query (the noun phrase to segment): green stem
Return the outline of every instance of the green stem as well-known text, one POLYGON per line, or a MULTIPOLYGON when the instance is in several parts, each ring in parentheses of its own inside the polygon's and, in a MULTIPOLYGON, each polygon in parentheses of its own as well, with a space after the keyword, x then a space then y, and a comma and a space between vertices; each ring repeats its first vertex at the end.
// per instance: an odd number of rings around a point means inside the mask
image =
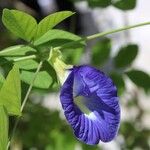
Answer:
MULTIPOLYGON (((20 111, 23 112, 23 110, 27 101, 32 89, 33 85, 38 74, 42 66, 43 62, 42 60, 39 64, 37 69, 34 75, 34 77, 29 87, 24 99, 22 104, 21 107, 20 111)), ((20 116, 19 116, 16 121, 14 126, 12 132, 10 139, 7 145, 7 150, 9 149, 11 141, 15 134, 18 124, 20 120, 20 116)))
MULTIPOLYGON (((129 26, 124 27, 117 29, 112 30, 99 33, 92 35, 82 38, 81 39, 76 41, 70 42, 61 46, 59 46, 52 49, 56 50, 60 50, 64 48, 66 48, 75 44, 85 41, 93 40, 93 39, 101 37, 115 33, 131 29, 138 27, 141 27, 146 25, 150 25, 150 22, 145 22, 143 23, 137 24, 129 26)), ((20 61, 29 59, 33 59, 36 58, 36 55, 29 55, 31 56, 27 56, 15 59, 14 61, 17 62, 15 61, 20 61)))
POLYGON ((87 38, 85 39, 90 40, 100 37, 115 33, 130 29, 142 26, 149 25, 150 25, 150 22, 144 22, 146 23, 135 24, 137 25, 128 26, 117 29, 112 30, 100 33, 95 34, 87 37, 87 38))
MULTIPOLYGON (((35 55, 28 55, 30 56, 26 56, 14 59, 15 60, 11 60, 12 64, 14 62, 17 62, 25 60, 36 59, 38 57, 35 55)), ((8 64, 8 62, 4 62, 0 64, 0 66, 2 66, 8 64)))
POLYGON ((61 46, 53 48, 56 50, 59 50, 63 48, 66 48, 75 44, 85 41, 93 40, 93 39, 101 37, 115 33, 131 29, 138 27, 145 26, 146 25, 150 25, 150 22, 145 22, 143 23, 137 24, 130 26, 128 26, 117 29, 112 30, 99 33, 92 35, 82 38, 81 39, 76 41, 70 42, 61 46))
POLYGON ((34 77, 29 87, 25 97, 22 104, 21 108, 21 112, 22 112, 24 108, 28 98, 31 91, 36 78, 42 66, 43 62, 42 60, 39 64, 34 76, 34 77))
POLYGON ((28 55, 30 56, 26 56, 14 59, 13 62, 16 62, 30 59, 35 59, 36 57, 36 55, 28 55))

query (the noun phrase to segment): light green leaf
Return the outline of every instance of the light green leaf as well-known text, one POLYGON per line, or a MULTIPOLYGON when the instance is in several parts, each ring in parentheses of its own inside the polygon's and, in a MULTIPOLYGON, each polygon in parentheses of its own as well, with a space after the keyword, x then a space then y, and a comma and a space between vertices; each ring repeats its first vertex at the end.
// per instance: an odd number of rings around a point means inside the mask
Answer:
POLYGON ((5 79, 2 75, 0 72, 0 90, 2 86, 4 81, 5 81, 5 79))
MULTIPOLYGON (((53 82, 53 80, 49 73, 45 71, 40 71, 37 76, 34 82, 34 83, 33 87, 45 89, 49 88, 53 82)), ((23 81, 28 84, 32 84, 31 83, 33 80, 35 73, 30 71, 22 71, 21 73, 21 77, 22 81, 23 81)))
POLYGON ((36 69, 38 66, 38 62, 34 60, 30 59, 30 60, 19 61, 14 63, 15 64, 21 69, 28 70, 36 69))
POLYGON ((147 92, 149 89, 150 91, 150 76, 146 73, 142 71, 138 70, 133 70, 129 71, 126 73, 129 78, 130 78, 132 82, 136 84, 137 86, 141 87, 147 92))
POLYGON ((21 11, 15 10, 4 9, 3 11, 2 20, 7 29, 11 31, 12 33, 21 38, 27 41, 31 41, 33 38, 36 32, 37 27, 37 23, 35 19, 31 16, 27 14, 26 13, 21 11))
POLYGON ((20 57, 21 56, 28 55, 32 54, 36 52, 37 51, 29 46, 23 45, 16 45, 14 46, 13 46, 6 48, 1 51, 0 52, 0 56, 12 57, 16 56, 20 57))
MULTIPOLYGON (((34 54, 36 54, 37 51, 29 46, 21 45, 15 45, 17 46, 12 46, 5 49, 1 51, 0 52, 0 58, 1 56, 10 61, 11 61, 17 58, 21 58, 22 56, 26 56, 34 54)), ((37 68, 38 64, 35 60, 21 60, 23 61, 14 62, 14 64, 17 64, 20 69, 30 70, 33 69, 37 68)))
POLYGON ((8 122, 8 115, 6 109, 5 110, 4 106, 0 105, 0 150, 6 150, 8 141, 8 129, 9 127, 8 122))
POLYGON ((4 105, 6 107, 8 114, 13 115, 21 115, 20 109, 21 105, 21 92, 20 77, 19 70, 17 66, 14 66, 12 70, 9 73, 0 91, 0 105, 4 105))
POLYGON ((69 39, 75 41, 82 39, 78 36, 69 32, 61 30, 53 29, 54 30, 50 30, 45 34, 34 42, 34 46, 35 44, 36 46, 47 42, 50 41, 58 39, 69 39))
POLYGON ((46 17, 42 20, 40 22, 38 25, 36 37, 36 39, 42 36, 51 29, 59 23, 63 21, 65 19, 69 17, 74 14, 73 12, 69 11, 60 11, 62 12, 57 12, 46 17))
POLYGON ((138 53, 138 46, 134 44, 129 44, 131 45, 128 45, 124 47, 121 48, 118 53, 116 57, 115 55, 114 62, 115 60, 115 65, 117 68, 121 68, 129 66, 134 60, 136 57, 138 53))

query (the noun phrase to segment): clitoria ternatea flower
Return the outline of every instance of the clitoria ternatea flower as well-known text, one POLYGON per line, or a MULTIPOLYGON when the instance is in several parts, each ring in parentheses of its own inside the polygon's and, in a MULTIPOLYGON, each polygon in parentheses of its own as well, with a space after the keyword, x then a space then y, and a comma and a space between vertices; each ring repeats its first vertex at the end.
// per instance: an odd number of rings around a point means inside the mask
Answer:
POLYGON ((118 99, 116 86, 112 83, 114 82, 102 72, 92 67, 87 65, 81 66, 76 66, 70 69, 70 73, 62 86, 60 94, 60 98, 66 119, 73 129, 75 136, 81 141, 87 144, 93 145, 99 143, 99 141, 108 142, 112 140, 116 135, 118 131, 120 119, 120 109, 118 99))

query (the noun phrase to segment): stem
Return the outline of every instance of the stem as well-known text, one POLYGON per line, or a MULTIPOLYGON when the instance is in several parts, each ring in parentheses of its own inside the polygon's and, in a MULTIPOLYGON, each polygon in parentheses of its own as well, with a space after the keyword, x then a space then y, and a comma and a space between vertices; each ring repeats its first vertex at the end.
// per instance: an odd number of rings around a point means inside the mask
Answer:
POLYGON ((14 59, 13 62, 16 62, 30 59, 35 59, 36 57, 36 55, 28 55, 30 56, 26 56, 14 59))
MULTIPOLYGON (((21 107, 20 111, 22 112, 24 108, 29 96, 33 86, 35 80, 42 66, 43 62, 42 60, 39 64, 37 69, 34 75, 34 77, 29 87, 24 99, 22 104, 21 107)), ((7 145, 7 150, 8 150, 12 139, 14 137, 18 124, 20 120, 20 115, 15 122, 15 125, 14 125, 12 133, 9 141, 7 145)))
POLYGON ((143 22, 145 23, 135 24, 137 25, 128 26, 117 29, 116 29, 109 31, 104 32, 95 34, 87 37, 87 38, 85 39, 90 40, 100 37, 111 34, 119 32, 130 29, 142 26, 146 25, 150 25, 150 22, 143 22))
POLYGON ((24 108, 28 98, 33 86, 35 80, 42 66, 43 62, 42 60, 39 64, 34 76, 34 77, 30 85, 25 97, 22 104, 21 108, 21 112, 22 112, 24 108))
MULTIPOLYGON (((129 26, 124 27, 117 29, 112 30, 99 33, 85 37, 81 38, 81 39, 76 41, 70 42, 61 46, 59 46, 52 49, 56 50, 59 50, 65 48, 66 48, 75 44, 85 41, 93 40, 93 39, 101 37, 115 33, 127 30, 138 27, 141 27, 146 25, 150 25, 150 22, 145 22, 143 23, 137 24, 129 26)), ((29 55, 31 56, 27 56, 19 58, 12 60, 15 62, 25 60, 32 59, 36 58, 36 55, 29 55)))
POLYGON ((81 39, 76 41, 70 42, 61 46, 53 48, 56 50, 60 50, 60 49, 68 47, 81 42, 86 41, 93 40, 93 39, 101 37, 115 33, 127 30, 134 28, 139 27, 146 25, 150 25, 150 22, 146 22, 142 23, 129 26, 124 27, 117 29, 112 30, 99 33, 92 35, 82 38, 81 39))

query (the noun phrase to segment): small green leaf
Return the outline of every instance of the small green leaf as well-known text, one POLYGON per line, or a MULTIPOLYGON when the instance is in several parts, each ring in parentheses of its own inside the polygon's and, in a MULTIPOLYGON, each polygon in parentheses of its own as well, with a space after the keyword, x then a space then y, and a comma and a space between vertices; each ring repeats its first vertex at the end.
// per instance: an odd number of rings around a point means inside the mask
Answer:
POLYGON ((133 44, 128 45, 126 46, 121 48, 117 55, 114 59, 115 63, 115 65, 117 68, 121 68, 129 66, 134 60, 136 57, 138 53, 138 46, 133 44))
POLYGON ((19 56, 18 57, 32 54, 36 52, 36 50, 28 46, 24 45, 14 45, 16 46, 12 46, 4 49, 0 51, 0 56, 10 57, 14 57, 17 56, 15 57, 19 56))
POLYGON ((135 8, 136 4, 136 0, 119 0, 113 4, 114 6, 120 9, 125 10, 130 10, 135 8))
POLYGON ((4 106, 0 105, 0 150, 6 150, 7 149, 8 139, 8 130, 9 126, 8 123, 9 125, 8 120, 8 115, 6 109, 5 110, 4 106))
POLYGON ((42 36, 51 29, 55 26, 61 22, 65 19, 73 15, 74 13, 70 11, 60 11, 62 12, 57 12, 46 17, 42 20, 40 22, 38 25, 36 37, 36 39, 42 36))
POLYGON ((3 11, 2 20, 7 29, 11 31, 12 33, 21 38, 27 41, 31 41, 33 38, 36 32, 37 27, 37 23, 35 19, 31 16, 27 14, 26 13, 21 11, 15 10, 4 9, 3 11))
POLYGON ((17 66, 14 66, 12 70, 9 73, 0 91, 0 105, 4 105, 6 107, 8 114, 13 115, 21 115, 20 109, 21 105, 21 92, 20 77, 19 70, 17 66))
POLYGON ((110 76, 115 84, 118 90, 118 94, 120 95, 123 94, 123 93, 125 89, 125 83, 122 76, 119 74, 115 73, 111 73, 110 76))
POLYGON ((0 72, 0 90, 2 86, 4 81, 5 81, 5 79, 2 75, 0 72))
POLYGON ((89 6, 92 7, 106 7, 110 5, 111 5, 111 0, 88 0, 89 6))
POLYGON ((50 41, 58 39, 69 39, 75 41, 82 39, 78 36, 69 32, 61 30, 53 29, 54 30, 50 30, 45 34, 34 42, 34 46, 35 44, 36 46, 47 42, 50 41))
POLYGON ((130 78, 132 82, 136 84, 137 86, 141 87, 146 91, 148 91, 150 88, 150 76, 146 73, 142 71, 138 70, 132 70, 126 73, 129 78, 130 78))
POLYGON ((97 66, 101 65, 107 61, 110 55, 111 49, 111 43, 110 39, 104 39, 104 40, 97 42, 95 46, 93 47, 92 52, 92 64, 96 66, 97 66))
MULTIPOLYGON (((52 85, 53 81, 53 80, 49 73, 45 71, 40 71, 37 76, 34 82, 34 83, 33 87, 45 89, 47 89, 52 85)), ((30 85, 33 80, 35 73, 30 71, 22 71, 21 73, 21 77, 22 81, 23 81, 28 84, 30 85)))
MULTIPOLYGON (((11 61, 17 58, 21 58, 22 56, 26 56, 34 54, 38 53, 37 52, 36 50, 28 46, 22 45, 15 45, 17 46, 12 46, 5 49, 1 51, 0 52, 0 57, 5 57, 6 60, 11 61)), ((23 61, 14 62, 14 64, 17 64, 20 69, 30 70, 33 69, 37 68, 38 64, 35 60, 21 60, 23 61)))

